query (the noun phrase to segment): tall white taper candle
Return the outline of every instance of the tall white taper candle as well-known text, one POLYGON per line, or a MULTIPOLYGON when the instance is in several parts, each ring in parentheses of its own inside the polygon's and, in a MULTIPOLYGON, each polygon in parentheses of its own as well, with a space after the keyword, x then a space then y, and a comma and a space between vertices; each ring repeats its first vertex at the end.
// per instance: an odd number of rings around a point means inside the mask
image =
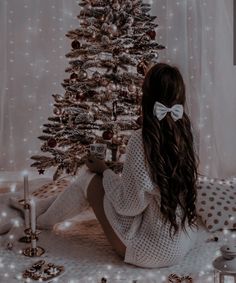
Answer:
POLYGON ((28 179, 28 175, 26 174, 24 174, 24 199, 26 203, 29 201, 29 190, 28 179))
POLYGON ((34 199, 31 199, 30 202, 30 215, 31 225, 31 229, 32 233, 35 233, 36 231, 36 208, 34 199))
POLYGON ((25 230, 26 229, 30 228, 30 215, 29 210, 30 209, 26 208, 24 210, 25 226, 25 230))

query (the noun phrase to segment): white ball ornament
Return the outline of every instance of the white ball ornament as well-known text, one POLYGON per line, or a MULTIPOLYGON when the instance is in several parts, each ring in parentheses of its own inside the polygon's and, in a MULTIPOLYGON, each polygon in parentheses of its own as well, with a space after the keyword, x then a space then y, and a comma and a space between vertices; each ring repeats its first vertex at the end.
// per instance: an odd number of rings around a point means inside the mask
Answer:
POLYGON ((96 33, 94 31, 92 34, 92 38, 96 39, 94 38, 96 38, 96 33))
POLYGON ((136 86, 134 84, 130 84, 128 87, 129 92, 134 93, 136 90, 136 86))
POLYGON ((86 71, 82 71, 80 72, 80 76, 82 79, 86 79, 88 75, 86 71))
POLYGON ((109 26, 108 31, 112 36, 115 36, 117 33, 118 29, 116 25, 114 24, 113 24, 109 26))
POLYGON ((112 91, 112 92, 117 90, 117 88, 116 84, 112 83, 111 82, 108 86, 108 90, 112 91))
POLYGON ((108 36, 104 35, 103 35, 101 39, 103 44, 109 44, 110 42, 110 40, 108 36))
POLYGON ((103 29, 101 30, 107 31, 109 26, 107 23, 103 23, 101 28, 103 29))
POLYGON ((92 8, 91 4, 88 4, 84 7, 89 10, 92 8))
POLYGON ((133 17, 129 17, 127 21, 127 23, 130 25, 128 26, 132 26, 134 22, 134 18, 133 17))
POLYGON ((116 86, 116 90, 119 91, 121 88, 121 86, 117 84, 116 86))

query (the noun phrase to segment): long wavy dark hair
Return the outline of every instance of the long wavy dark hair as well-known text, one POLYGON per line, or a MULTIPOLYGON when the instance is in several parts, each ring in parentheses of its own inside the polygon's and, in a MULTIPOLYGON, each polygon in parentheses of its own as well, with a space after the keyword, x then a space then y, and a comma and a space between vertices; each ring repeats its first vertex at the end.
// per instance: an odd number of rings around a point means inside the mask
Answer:
POLYGON ((176 234, 180 228, 186 230, 186 223, 190 226, 196 226, 196 209, 195 204, 197 191, 196 193, 197 168, 198 158, 195 152, 190 120, 184 111, 183 118, 175 122, 169 113, 160 121, 154 116, 153 112, 154 104, 157 101, 163 104, 167 107, 171 107, 176 104, 185 105, 186 98, 185 93, 185 85, 180 72, 177 67, 171 66, 164 63, 158 63, 150 69, 146 75, 143 85, 142 108, 143 123, 142 128, 142 135, 145 154, 146 162, 149 167, 152 179, 160 191, 161 195, 161 211, 166 221, 170 223, 170 235, 176 234), (180 208, 182 212, 180 218, 177 217, 177 208, 180 208))

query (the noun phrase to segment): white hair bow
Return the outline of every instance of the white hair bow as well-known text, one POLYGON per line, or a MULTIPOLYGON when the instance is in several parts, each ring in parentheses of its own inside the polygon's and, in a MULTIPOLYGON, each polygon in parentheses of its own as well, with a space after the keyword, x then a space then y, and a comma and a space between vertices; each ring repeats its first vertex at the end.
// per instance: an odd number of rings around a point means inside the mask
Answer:
POLYGON ((174 121, 178 121, 177 120, 182 118, 184 110, 182 105, 181 104, 177 104, 169 108, 162 104, 158 102, 155 102, 154 106, 153 113, 158 119, 159 121, 163 119, 167 114, 169 112, 170 112, 172 117, 174 121))

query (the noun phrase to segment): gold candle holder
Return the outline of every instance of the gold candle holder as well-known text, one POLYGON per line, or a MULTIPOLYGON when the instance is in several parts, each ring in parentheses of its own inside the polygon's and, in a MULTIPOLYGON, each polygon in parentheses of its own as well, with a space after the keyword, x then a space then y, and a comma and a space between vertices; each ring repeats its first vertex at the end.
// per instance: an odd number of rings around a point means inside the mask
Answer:
POLYGON ((31 247, 28 247, 23 250, 23 254, 26 256, 31 257, 38 257, 44 254, 45 252, 45 250, 41 247, 37 247, 37 233, 38 232, 34 233, 31 231, 30 235, 31 239, 31 247))
POLYGON ((24 243, 31 243, 31 230, 32 229, 28 228, 24 230, 25 236, 21 237, 18 241, 24 243))
POLYGON ((32 242, 31 241, 31 232, 29 220, 30 219, 29 215, 30 211, 30 205, 26 200, 22 199, 23 200, 19 200, 19 203, 23 206, 24 210, 25 224, 25 228, 24 230, 25 236, 21 237, 19 240, 19 242, 28 243, 32 242))

